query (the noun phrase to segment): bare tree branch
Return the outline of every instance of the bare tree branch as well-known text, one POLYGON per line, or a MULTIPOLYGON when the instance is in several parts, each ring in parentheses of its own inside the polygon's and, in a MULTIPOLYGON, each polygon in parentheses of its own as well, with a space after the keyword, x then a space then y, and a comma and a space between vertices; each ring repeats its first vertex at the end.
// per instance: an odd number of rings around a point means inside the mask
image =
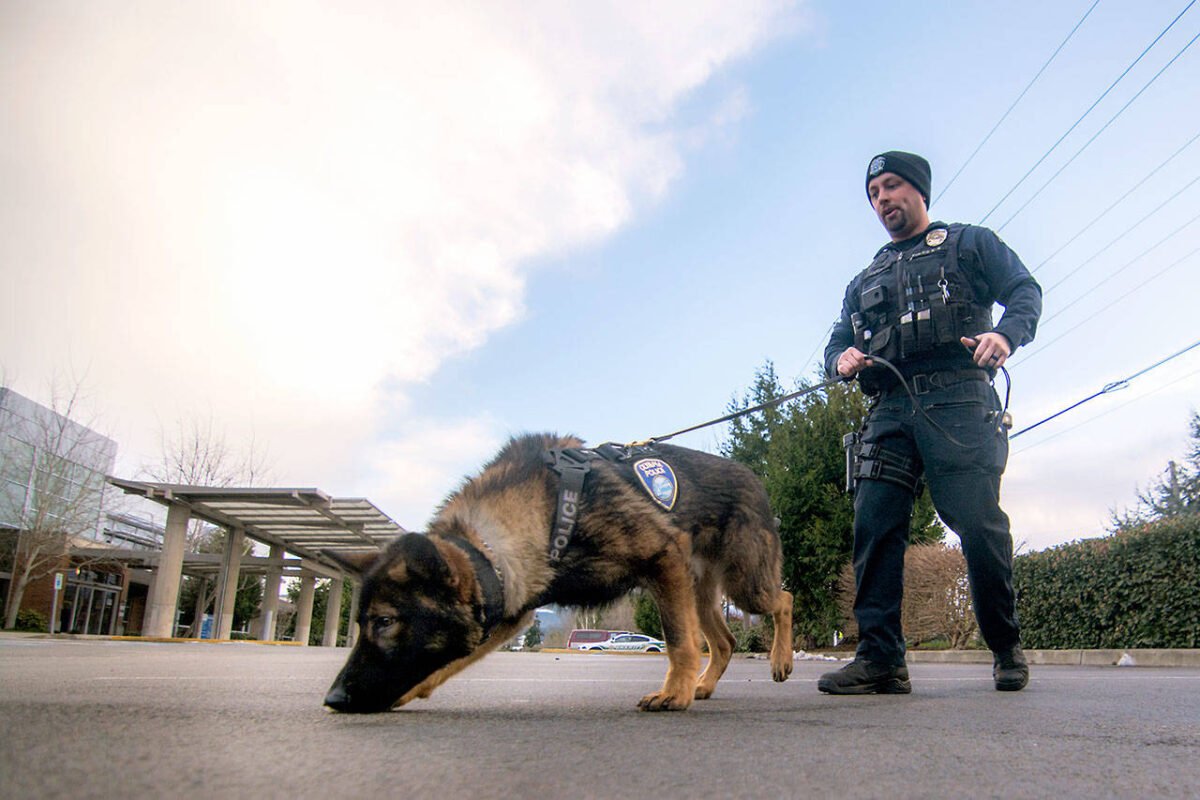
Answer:
MULTIPOLYGON (((74 540, 95 537, 101 523, 106 485, 105 477, 115 461, 116 443, 93 430, 94 420, 82 423, 75 419, 82 415, 83 385, 78 380, 65 386, 56 379, 50 387, 51 400, 48 408, 20 396, 6 387, 0 387, 0 436, 5 437, 0 475, 5 479, 0 497, 0 524, 17 532, 13 564, 13 589, 3 624, 7 628, 13 627, 27 586, 61 568, 74 540)), ((104 562, 104 558, 94 558, 82 563, 104 562)))

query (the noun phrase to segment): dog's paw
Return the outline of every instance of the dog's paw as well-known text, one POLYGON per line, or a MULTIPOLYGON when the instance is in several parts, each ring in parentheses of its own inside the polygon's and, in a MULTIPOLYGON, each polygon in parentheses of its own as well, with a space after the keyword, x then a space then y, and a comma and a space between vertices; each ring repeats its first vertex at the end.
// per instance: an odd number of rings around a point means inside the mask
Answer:
POLYGON ((405 705, 415 700, 421 700, 428 699, 433 692, 436 686, 427 686, 423 685, 414 688, 400 698, 392 707, 395 708, 405 705))
POLYGON ((783 662, 772 664, 772 677, 775 682, 783 682, 787 680, 793 671, 793 662, 788 660, 783 662))
POLYGON ((707 687, 703 685, 697 685, 694 695, 696 700, 705 700, 711 697, 716 687, 707 687))
POLYGON ((644 696, 638 703, 639 709, 643 711, 684 711, 691 705, 692 696, 681 696, 664 692, 657 692, 644 696))

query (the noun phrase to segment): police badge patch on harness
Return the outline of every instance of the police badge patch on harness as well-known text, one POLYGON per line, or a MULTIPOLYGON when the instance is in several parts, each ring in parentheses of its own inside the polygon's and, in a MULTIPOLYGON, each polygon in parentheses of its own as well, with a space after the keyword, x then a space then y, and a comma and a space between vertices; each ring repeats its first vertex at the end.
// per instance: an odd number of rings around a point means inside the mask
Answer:
POLYGON ((678 485, 676 477, 670 466, 663 460, 656 458, 643 458, 633 463, 634 471, 641 485, 655 502, 668 511, 673 510, 678 494, 678 485))

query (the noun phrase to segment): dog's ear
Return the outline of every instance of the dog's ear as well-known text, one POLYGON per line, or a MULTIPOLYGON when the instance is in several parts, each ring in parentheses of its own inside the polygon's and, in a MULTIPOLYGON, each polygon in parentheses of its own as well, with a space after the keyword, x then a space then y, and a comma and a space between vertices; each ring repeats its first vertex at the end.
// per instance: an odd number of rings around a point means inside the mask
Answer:
POLYGON ((439 550, 426 535, 418 533, 407 533, 394 541, 388 552, 390 557, 387 572, 389 578, 399 584, 415 581, 439 584, 448 584, 451 578, 450 570, 439 550))
POLYGON ((349 553, 342 553, 327 550, 323 553, 335 562, 354 578, 359 579, 377 562, 381 555, 379 551, 369 551, 349 553))
POLYGON ((446 581, 446 585, 452 590, 461 602, 470 603, 475 593, 477 584, 474 569, 469 557, 459 548, 443 541, 433 541, 434 545, 441 555, 449 571, 449 576, 446 581))

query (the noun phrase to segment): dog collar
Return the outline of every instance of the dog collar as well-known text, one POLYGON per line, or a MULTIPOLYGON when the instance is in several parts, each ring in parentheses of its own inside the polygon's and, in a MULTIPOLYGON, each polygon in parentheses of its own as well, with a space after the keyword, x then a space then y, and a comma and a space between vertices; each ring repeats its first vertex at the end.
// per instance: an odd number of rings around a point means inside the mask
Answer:
POLYGON ((477 605, 475 609, 476 618, 483 628, 483 639, 486 640, 503 616, 505 607, 502 575, 497 567, 476 547, 464 537, 453 535, 442 537, 447 541, 463 550, 471 561, 483 599, 482 604, 477 605))

